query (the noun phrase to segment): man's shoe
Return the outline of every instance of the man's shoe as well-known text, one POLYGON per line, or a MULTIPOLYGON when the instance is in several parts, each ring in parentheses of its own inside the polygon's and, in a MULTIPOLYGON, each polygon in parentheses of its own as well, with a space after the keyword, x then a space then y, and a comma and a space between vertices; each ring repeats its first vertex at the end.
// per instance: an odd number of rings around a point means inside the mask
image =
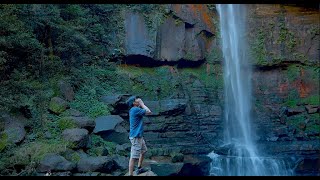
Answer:
POLYGON ((139 168, 135 170, 135 175, 139 175, 140 174, 148 171, 148 169, 146 168, 139 168))

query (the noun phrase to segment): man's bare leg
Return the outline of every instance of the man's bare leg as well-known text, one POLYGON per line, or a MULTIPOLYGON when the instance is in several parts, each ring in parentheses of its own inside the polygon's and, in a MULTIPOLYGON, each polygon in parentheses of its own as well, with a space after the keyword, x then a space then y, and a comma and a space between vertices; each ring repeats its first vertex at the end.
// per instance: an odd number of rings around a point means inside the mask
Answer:
POLYGON ((138 164, 138 168, 142 167, 142 163, 144 159, 144 154, 146 153, 141 153, 139 159, 138 164))
POLYGON ((133 168, 134 170, 135 159, 134 158, 130 158, 129 163, 129 176, 133 176, 133 168))

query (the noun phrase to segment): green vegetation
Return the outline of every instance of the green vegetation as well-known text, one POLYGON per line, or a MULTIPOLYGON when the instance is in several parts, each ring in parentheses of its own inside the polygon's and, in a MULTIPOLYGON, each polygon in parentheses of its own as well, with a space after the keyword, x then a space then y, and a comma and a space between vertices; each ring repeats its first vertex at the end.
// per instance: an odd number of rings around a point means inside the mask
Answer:
POLYGON ((223 56, 222 51, 217 48, 212 48, 208 54, 207 52, 205 56, 208 63, 221 62, 223 61, 223 56))
POLYGON ((148 29, 149 34, 149 38, 154 39, 155 41, 157 30, 157 29, 160 25, 164 23, 164 20, 168 17, 170 12, 168 10, 165 4, 127 4, 126 7, 134 12, 138 12, 138 13, 143 15, 146 25, 148 29))
POLYGON ((177 26, 179 26, 185 23, 179 18, 176 18, 175 21, 175 25, 177 26))
POLYGON ((118 80, 114 68, 110 67, 105 67, 105 68, 97 66, 91 66, 85 66, 81 68, 76 69, 72 72, 71 79, 75 84, 78 88, 76 89, 75 100, 70 103, 70 107, 84 113, 88 116, 94 118, 103 115, 110 115, 110 109, 104 103, 100 101, 101 96, 111 94, 114 90, 115 84, 118 80))
POLYGON ((255 60, 254 62, 258 64, 259 65, 267 65, 268 63, 267 58, 267 54, 268 54, 265 46, 266 40, 266 33, 262 28, 258 30, 257 34, 253 43, 251 47, 252 47, 252 53, 255 60))
MULTIPOLYGON (((253 28, 252 35, 250 41, 251 52, 253 57, 253 63, 258 65, 265 66, 270 66, 280 64, 285 60, 292 60, 299 61, 303 63, 308 63, 308 59, 304 52, 300 51, 296 48, 302 41, 297 37, 295 29, 292 29, 285 19, 285 15, 283 11, 281 11, 276 20, 269 19, 266 24, 263 22, 257 30, 253 28)), ((307 33, 312 34, 313 38, 317 30, 313 30, 309 29, 307 33)))
POLYGON ((319 105, 320 103, 320 99, 319 95, 312 95, 308 97, 304 98, 299 98, 298 92, 294 90, 289 93, 287 98, 283 104, 285 106, 292 108, 296 107, 299 104, 315 105, 319 105))
POLYGON ((172 93, 179 85, 178 80, 170 70, 171 66, 164 66, 155 68, 151 68, 128 66, 118 67, 118 73, 121 78, 122 76, 122 82, 127 82, 121 84, 124 84, 120 86, 122 91, 131 92, 129 93, 139 95, 150 99, 156 99, 169 97, 172 93))
MULTIPOLYGON (((312 125, 307 125, 306 130, 306 132, 318 132, 319 134, 320 130, 320 125, 318 124, 314 124, 312 125)), ((318 118, 319 120, 319 115, 318 118)), ((319 137, 318 138, 319 140, 319 137)))
POLYGON ((67 129, 76 128, 76 124, 75 124, 74 120, 67 117, 62 117, 64 118, 59 119, 58 124, 59 129, 63 131, 63 130, 67 129))
POLYGON ((79 162, 81 158, 79 154, 78 153, 74 153, 71 155, 71 159, 70 160, 75 163, 79 162))
POLYGON ((288 119, 287 124, 290 125, 294 126, 296 129, 300 129, 299 128, 300 123, 304 123, 307 118, 305 115, 301 114, 293 116, 289 118, 288 119))
POLYGON ((9 173, 13 174, 13 175, 17 173, 14 167, 20 166, 25 166, 25 170, 26 169, 33 167, 37 164, 43 159, 46 154, 51 153, 56 153, 58 154, 64 152, 66 149, 67 143, 59 140, 42 140, 40 139, 35 142, 31 142, 20 146, 14 147, 11 148, 10 151, 6 151, 4 155, 2 157, 1 155, 0 164, 0 170, 5 171, 0 174, 5 174, 9 173))
POLYGON ((286 98, 284 102, 283 105, 291 108, 296 107, 299 102, 299 95, 296 89, 293 90, 288 93, 287 100, 286 98))
POLYGON ((56 102, 54 99, 50 101, 49 105, 49 109, 56 113, 60 114, 64 111, 65 111, 67 106, 67 102, 64 101, 61 103, 56 102))
POLYGON ((92 134, 91 137, 91 141, 90 148, 87 153, 92 156, 102 156, 103 152, 106 150, 109 152, 107 153, 111 155, 116 153, 116 144, 114 142, 110 142, 105 140, 99 136, 94 134, 92 134))
MULTIPOLYGON (((169 16, 174 18, 177 25, 184 22, 172 13, 166 5, 153 5, 89 4, 11 4, 1 4, 0 10, 0 111, 12 115, 21 115, 26 117, 25 121, 27 134, 24 141, 18 145, 7 142, 8 136, 4 131, 4 124, 0 121, 0 175, 32 175, 37 164, 47 153, 70 154, 65 152, 74 145, 61 140, 61 134, 65 129, 77 127, 75 122, 65 113, 58 115, 52 113, 47 109, 51 106, 59 112, 63 110, 55 104, 50 104, 50 100, 54 97, 63 97, 60 91, 59 81, 64 81, 70 83, 74 89, 75 99, 67 103, 71 108, 79 111, 91 118, 110 114, 110 108, 100 101, 102 96, 125 93, 139 95, 149 100, 156 100, 182 97, 195 81, 199 80, 209 92, 217 99, 223 90, 222 53, 218 48, 214 48, 205 55, 207 64, 193 68, 177 68, 177 66, 164 66, 152 68, 123 65, 124 41, 125 36, 124 23, 124 13, 129 9, 143 14, 151 39, 156 37, 156 30, 169 16), (23 168, 25 173, 20 174, 23 168)), ((284 58, 280 55, 268 53, 265 45, 268 35, 261 28, 253 44, 255 56, 259 64, 268 64, 268 56, 272 54, 273 63, 284 58)), ((89 155, 98 156, 108 153, 112 155, 116 153, 115 143, 103 140, 100 136, 91 134, 91 147, 86 151, 89 155)), ((299 100, 297 91, 292 91, 284 104, 290 107, 294 107, 301 102, 314 105, 319 104, 319 96, 315 95, 299 100)), ((281 30, 278 43, 285 43, 291 52, 298 42, 288 28, 281 24, 281 30)), ((289 66, 287 72, 290 83, 295 81, 300 75, 301 66, 289 66)), ((149 153, 156 155, 162 155, 176 157, 179 162, 182 157, 180 153, 170 154, 170 150, 160 149, 150 149, 149 153)), ((319 80, 319 67, 308 67, 312 80, 319 80)), ((72 153, 69 157, 71 161, 77 162, 81 159, 79 153, 72 153)), ((299 116, 289 122, 296 125, 304 120, 303 116, 299 116)), ((220 35, 219 28, 216 28, 215 36, 210 38, 217 38, 216 44, 220 44, 220 35)), ((186 53, 186 59, 194 59, 194 53, 186 53)), ((307 129, 316 130, 320 125, 309 125, 307 129)), ((304 56, 295 51, 292 55, 302 59, 304 56)), ((310 29, 311 34, 319 34, 317 29, 310 29)), ((215 5, 208 5, 208 9, 215 10, 215 5)), ((312 121, 319 117, 309 115, 312 121)), ((125 151, 121 151, 122 155, 127 155, 125 151)), ((217 20, 213 20, 217 27, 217 20)))
POLYGON ((0 136, 0 152, 1 152, 6 148, 7 144, 7 138, 8 138, 6 133, 1 133, 0 136))
POLYGON ((279 37, 276 41, 277 45, 278 44, 284 43, 287 48, 288 48, 289 52, 292 52, 294 48, 297 44, 297 41, 294 35, 286 26, 284 22, 285 21, 281 21, 281 22, 277 24, 279 24, 280 31, 279 32, 279 37))
POLYGON ((306 115, 302 114, 291 116, 293 117, 288 118, 287 125, 290 125, 294 127, 295 129, 302 130, 305 132, 315 132, 319 133, 320 131, 320 126, 317 122, 319 119, 319 114, 315 113, 316 114, 310 114, 306 115), (301 127, 299 127, 303 124, 306 124, 306 128, 305 129, 301 129, 301 127), (309 123, 306 123, 307 122, 309 123))
POLYGON ((305 104, 314 105, 320 105, 320 96, 318 95, 313 95, 302 99, 301 102, 305 104))
POLYGON ((206 6, 207 6, 209 10, 214 11, 216 11, 216 5, 214 4, 206 4, 206 6))
POLYGON ((319 113, 315 113, 313 114, 309 114, 308 119, 309 117, 309 122, 306 128, 306 131, 312 132, 316 132, 320 133, 320 126, 319 121, 320 117, 319 113))
MULTIPOLYGON (((309 81, 311 80, 315 82, 316 83, 318 83, 318 75, 319 77, 318 69, 317 67, 313 67, 296 65, 291 65, 287 67, 287 77, 290 84, 293 84, 299 78, 304 78, 302 77, 301 76, 301 71, 305 72, 305 76, 309 81)), ((287 98, 283 104, 286 106, 291 107, 296 107, 298 103, 299 104, 319 105, 320 103, 320 99, 319 95, 315 94, 308 95, 308 96, 304 98, 300 98, 298 93, 296 89, 294 89, 289 92, 287 98)))
POLYGON ((222 90, 224 81, 223 82, 222 65, 218 64, 211 64, 210 67, 211 67, 210 72, 211 73, 207 72, 206 67, 205 65, 195 68, 187 68, 179 69, 180 75, 181 73, 182 78, 187 79, 191 76, 195 77, 201 81, 205 86, 205 87, 212 88, 215 90, 222 90))
POLYGON ((192 77, 199 79, 205 86, 213 90, 214 92, 222 90, 223 86, 222 68, 220 64, 210 64, 209 72, 207 72, 207 66, 205 65, 195 68, 177 68, 173 66, 164 66, 153 68, 142 67, 128 66, 121 66, 117 68, 117 73, 124 83, 115 85, 120 92, 125 92, 142 96, 152 100, 160 99, 164 99, 168 98, 176 93, 183 91, 182 86, 187 81, 192 77))
POLYGON ((287 76, 290 83, 291 81, 291 83, 297 79, 300 75, 300 66, 298 65, 290 65, 289 67, 288 65, 287 72, 287 76))
POLYGON ((99 97, 101 97, 97 92, 96 90, 97 86, 83 85, 78 91, 76 95, 75 100, 71 102, 70 106, 74 109, 76 109, 88 115, 88 116, 93 118, 104 115, 109 115, 110 113, 107 106, 103 103, 104 102, 99 101, 99 97))
POLYGON ((184 155, 182 153, 172 152, 170 155, 172 159, 173 164, 174 163, 179 162, 183 162, 184 160, 184 155))
POLYGON ((184 59, 188 60, 192 60, 196 59, 195 54, 189 51, 184 55, 184 59))

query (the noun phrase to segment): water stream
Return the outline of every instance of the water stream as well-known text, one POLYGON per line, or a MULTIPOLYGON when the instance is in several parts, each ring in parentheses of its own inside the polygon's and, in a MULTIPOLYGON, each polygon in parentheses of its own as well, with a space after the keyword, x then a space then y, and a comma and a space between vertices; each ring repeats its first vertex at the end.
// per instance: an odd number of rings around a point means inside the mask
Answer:
POLYGON ((213 152, 209 154, 212 159, 210 175, 215 176, 267 176, 292 175, 292 172, 286 168, 286 164, 284 161, 270 157, 264 157, 260 156, 253 139, 255 137, 251 127, 252 121, 250 116, 251 106, 251 69, 248 60, 248 56, 246 38, 246 12, 245 5, 239 4, 235 5, 227 4, 217 5, 220 21, 220 27, 223 56, 224 60, 223 64, 224 68, 224 90, 225 96, 224 121, 224 144, 220 146, 228 147, 227 153, 223 154, 217 154, 213 152))

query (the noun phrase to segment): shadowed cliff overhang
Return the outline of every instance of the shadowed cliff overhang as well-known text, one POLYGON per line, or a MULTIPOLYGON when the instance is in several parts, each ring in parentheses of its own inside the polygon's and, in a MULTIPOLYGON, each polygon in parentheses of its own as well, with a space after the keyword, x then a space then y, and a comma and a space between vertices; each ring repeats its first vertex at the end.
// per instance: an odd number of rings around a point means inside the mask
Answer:
POLYGON ((319 10, 320 6, 320 4, 318 3, 317 3, 311 2, 313 3, 308 3, 294 4, 284 4, 288 6, 293 6, 300 7, 309 8, 315 10, 319 10))
POLYGON ((201 65, 205 62, 205 59, 194 61, 187 60, 183 59, 181 59, 177 61, 161 61, 150 58, 146 56, 140 55, 131 55, 124 58, 124 63, 130 65, 137 65, 141 67, 156 67, 161 66, 168 65, 172 66, 177 65, 178 68, 193 67, 197 67, 201 65))
POLYGON ((262 71, 269 71, 269 70, 285 68, 292 64, 306 65, 305 63, 298 61, 282 61, 281 63, 269 65, 253 65, 253 67, 255 70, 262 71))

